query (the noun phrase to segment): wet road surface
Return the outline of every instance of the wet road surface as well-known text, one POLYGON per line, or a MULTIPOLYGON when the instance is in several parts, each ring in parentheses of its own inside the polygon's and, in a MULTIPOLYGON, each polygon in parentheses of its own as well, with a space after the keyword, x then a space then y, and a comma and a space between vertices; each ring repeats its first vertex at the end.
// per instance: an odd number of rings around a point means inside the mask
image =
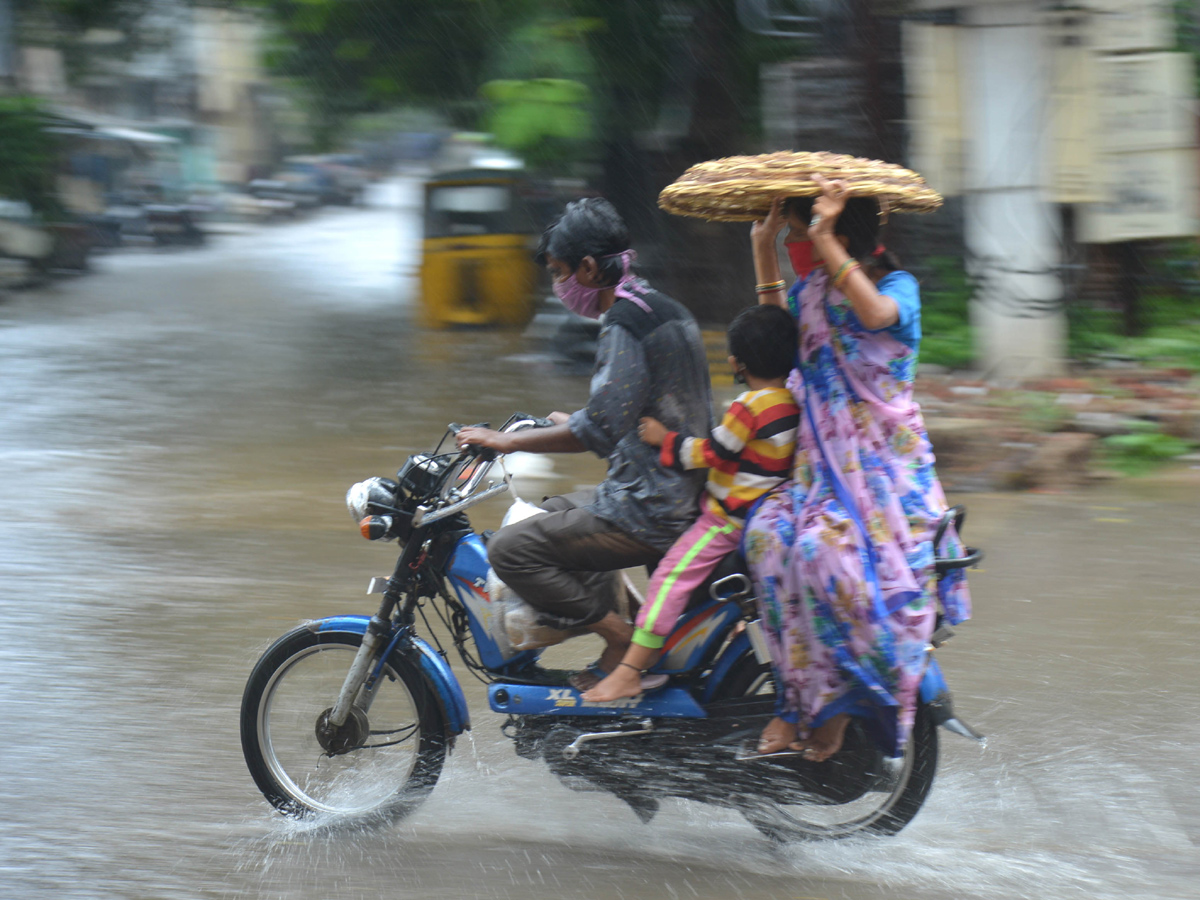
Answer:
MULTIPOLYGON (((939 775, 924 810, 900 836, 776 849, 735 814, 674 800, 646 827, 614 797, 566 791, 538 764, 516 758, 475 682, 462 672, 475 728, 461 740, 429 802, 409 820, 376 831, 315 831, 277 817, 258 794, 241 761, 236 715, 247 672, 271 640, 305 617, 374 610, 363 591, 369 576, 389 574, 393 549, 360 540, 342 505, 346 486, 370 474, 391 474, 409 453, 433 444, 448 421, 498 421, 514 410, 574 409, 586 396, 586 378, 559 374, 516 334, 423 332, 410 321, 417 256, 415 190, 403 184, 380 189, 367 209, 326 212, 307 222, 221 237, 199 252, 132 253, 101 259, 98 274, 0 298, 0 797, 0 896, 16 898, 549 898, 1180 898, 1200 896, 1200 551, 1200 472, 1119 484, 1076 495, 969 496, 968 538, 988 550, 984 570, 971 576, 978 614, 940 654, 961 715, 990 736, 985 749, 943 732, 939 775)), ((583 456, 527 461, 518 488, 531 498, 597 481, 603 465, 583 456)), ((595 647, 582 640, 551 651, 563 663, 587 661, 595 647)), ((496 526, 505 504, 496 500, 473 516, 477 528, 496 526)))

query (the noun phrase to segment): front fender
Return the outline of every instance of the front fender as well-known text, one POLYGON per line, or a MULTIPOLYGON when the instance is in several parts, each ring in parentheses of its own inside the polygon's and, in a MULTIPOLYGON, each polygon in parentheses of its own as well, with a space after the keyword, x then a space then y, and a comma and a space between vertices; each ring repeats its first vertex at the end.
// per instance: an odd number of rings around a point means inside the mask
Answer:
MULTIPOLYGON (((434 688, 449 736, 454 736, 470 729, 469 711, 461 687, 448 662, 428 643, 416 635, 410 635, 409 639, 419 668, 434 688)), ((342 632, 362 635, 370 622, 370 616, 352 615, 329 617, 309 622, 306 627, 315 632, 342 632)))

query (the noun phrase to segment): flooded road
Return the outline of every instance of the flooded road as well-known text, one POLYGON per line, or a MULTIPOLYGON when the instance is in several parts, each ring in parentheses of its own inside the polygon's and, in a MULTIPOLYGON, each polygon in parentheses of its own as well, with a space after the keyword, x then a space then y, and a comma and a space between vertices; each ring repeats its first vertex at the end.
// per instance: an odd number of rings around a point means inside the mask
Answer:
MULTIPOLYGON (((303 618, 374 609, 363 591, 370 576, 390 573, 393 548, 363 542, 343 508, 344 489, 367 474, 391 474, 409 453, 435 443, 448 421, 500 421, 511 411, 573 410, 586 396, 586 378, 560 374, 515 334, 422 332, 411 320, 417 248, 415 188, 402 184, 381 187, 367 209, 326 212, 308 222, 220 237, 199 252, 127 254, 100 259, 96 275, 0 299, 0 805, 0 896, 22 900, 226 898, 780 898, 1183 898, 1200 896, 1200 516, 1200 472, 1112 485, 1078 495, 969 495, 968 537, 989 552, 984 570, 972 575, 977 615, 939 655, 962 716, 990 736, 985 749, 943 732, 940 773, 925 808, 900 836, 776 849, 734 813, 673 801, 646 827, 614 797, 568 792, 538 764, 516 758, 476 683, 460 670, 474 718, 429 801, 410 820, 375 831, 312 831, 276 816, 247 775, 238 741, 238 705, 248 670, 271 640, 303 618)), ((599 480, 603 464, 582 456, 527 461, 517 487, 531 498, 599 480)), ((587 661, 596 649, 584 639, 551 651, 563 663, 587 661)), ((505 504, 497 500, 473 517, 477 528, 496 526, 505 504)))

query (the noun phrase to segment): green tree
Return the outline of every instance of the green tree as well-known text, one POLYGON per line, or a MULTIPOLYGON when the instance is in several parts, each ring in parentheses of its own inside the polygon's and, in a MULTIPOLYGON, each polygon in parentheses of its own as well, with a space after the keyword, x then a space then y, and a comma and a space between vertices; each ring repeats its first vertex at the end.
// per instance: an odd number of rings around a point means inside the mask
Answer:
POLYGON ((263 9, 275 26, 275 37, 269 48, 268 61, 277 74, 294 80, 307 93, 317 141, 327 145, 333 141, 349 116, 406 105, 430 105, 461 127, 474 126, 484 103, 478 96, 489 49, 514 21, 522 21, 537 4, 532 0, 289 0, 247 0, 245 5, 263 9))
POLYGON ((53 138, 46 130, 46 121, 37 103, 30 98, 20 97, 2 97, 0 103, 0 197, 27 202, 35 212, 45 215, 57 212, 57 206, 54 175, 54 153, 53 138))
POLYGON ((686 124, 697 150, 736 148, 738 136, 757 122, 757 65, 764 59, 794 52, 796 45, 759 38, 738 26, 735 0, 691 0, 670 16, 671 5, 641 0, 244 0, 241 4, 264 10, 276 28, 268 59, 278 74, 295 80, 308 94, 320 138, 332 141, 348 116, 406 105, 432 105, 460 127, 474 127, 487 107, 478 90, 486 81, 549 78, 577 81, 591 89, 590 109, 602 132, 623 136, 658 125, 665 106, 686 124))
POLYGON ((500 145, 517 153, 535 168, 560 170, 594 155, 594 88, 597 70, 587 44, 588 33, 604 26, 602 20, 542 13, 529 23, 515 27, 494 53, 489 69, 501 76, 485 83, 479 92, 489 105, 485 125, 500 145))
POLYGON ((488 128, 499 145, 516 152, 533 168, 548 168, 587 156, 592 127, 588 104, 590 93, 586 85, 573 80, 546 78, 522 80, 492 80, 483 86, 481 93, 494 107, 488 119, 488 128))

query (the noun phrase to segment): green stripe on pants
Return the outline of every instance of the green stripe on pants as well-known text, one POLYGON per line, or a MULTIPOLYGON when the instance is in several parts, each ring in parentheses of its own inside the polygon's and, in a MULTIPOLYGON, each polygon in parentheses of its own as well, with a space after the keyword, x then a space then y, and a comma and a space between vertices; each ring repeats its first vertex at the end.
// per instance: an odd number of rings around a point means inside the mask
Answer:
POLYGON ((724 525, 712 527, 705 532, 702 537, 693 544, 664 580, 659 590, 654 598, 645 622, 644 629, 652 632, 662 606, 674 584, 695 558, 714 537, 732 532, 736 528, 731 522, 724 525))

